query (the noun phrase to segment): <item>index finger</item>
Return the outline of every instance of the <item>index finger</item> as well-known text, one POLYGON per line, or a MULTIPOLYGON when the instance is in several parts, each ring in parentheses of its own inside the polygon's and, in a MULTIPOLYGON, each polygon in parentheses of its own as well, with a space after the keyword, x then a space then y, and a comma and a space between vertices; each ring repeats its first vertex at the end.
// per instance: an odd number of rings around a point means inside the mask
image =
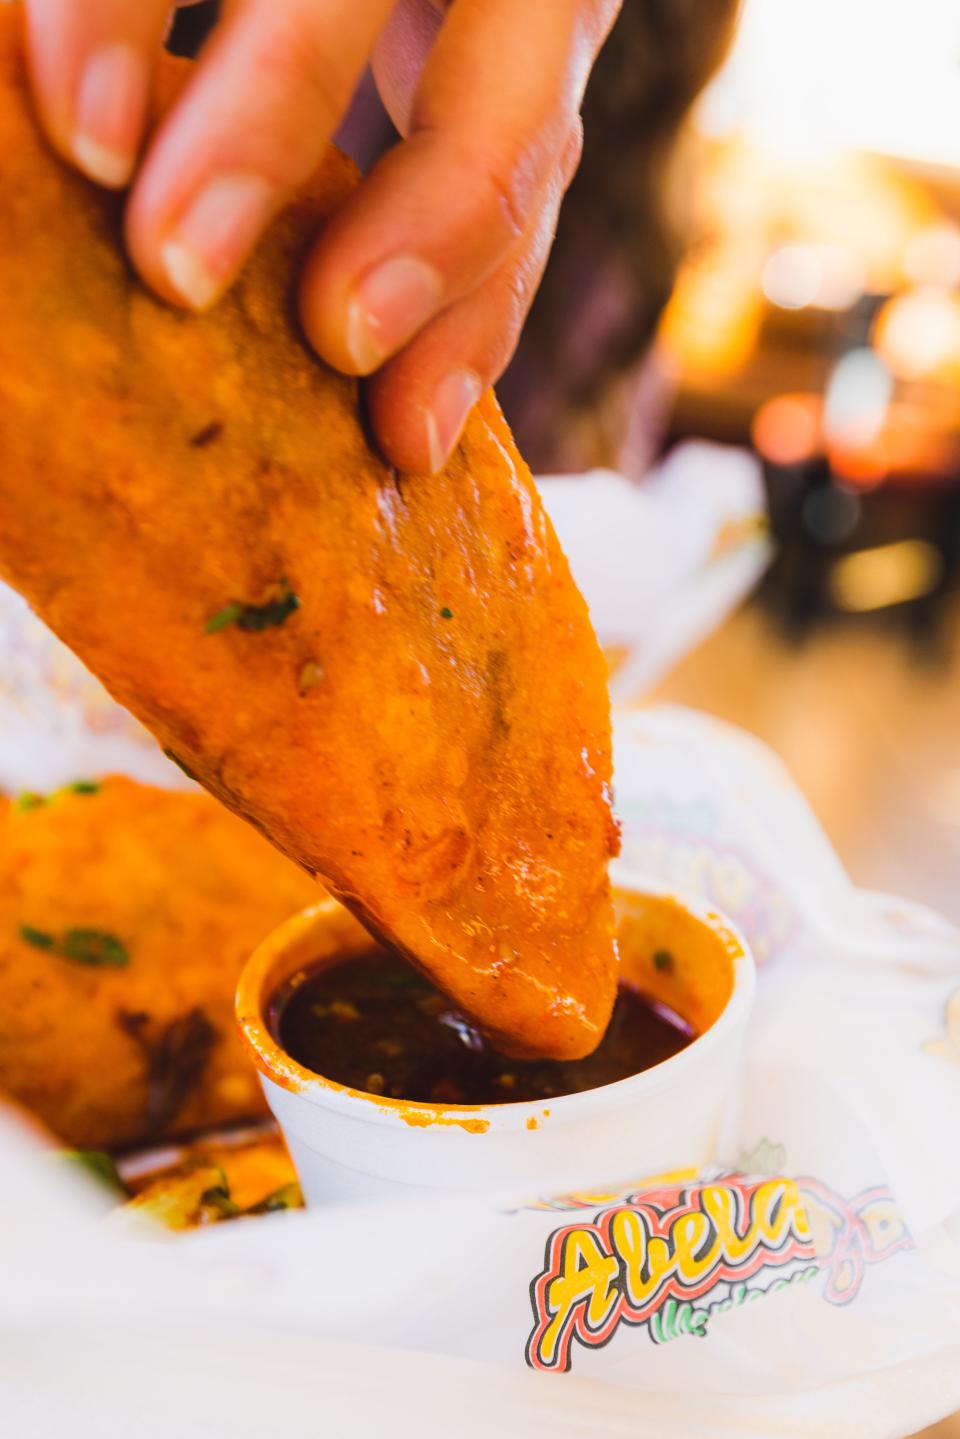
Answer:
POLYGON ((307 333, 320 354, 336 367, 352 373, 369 373, 405 344, 437 314, 488 278, 517 244, 559 169, 573 129, 592 61, 618 9, 616 0, 454 0, 424 69, 411 112, 408 138, 388 153, 326 229, 308 265, 302 292, 302 314, 307 333))
POLYGON ((345 107, 393 0, 236 0, 200 55, 197 69, 152 142, 134 188, 127 220, 128 241, 135 262, 150 284, 169 299, 200 308, 212 302, 233 278, 267 222, 315 167, 345 107))

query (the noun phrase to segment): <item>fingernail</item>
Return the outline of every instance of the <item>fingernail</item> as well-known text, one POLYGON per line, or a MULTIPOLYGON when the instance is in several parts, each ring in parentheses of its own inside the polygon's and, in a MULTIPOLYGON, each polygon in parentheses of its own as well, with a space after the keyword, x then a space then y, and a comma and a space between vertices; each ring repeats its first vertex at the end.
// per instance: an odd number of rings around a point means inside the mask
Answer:
POLYGON ((447 374, 437 387, 425 418, 431 474, 442 469, 458 440, 470 412, 482 394, 483 386, 478 376, 469 369, 458 369, 447 374))
POLYGON ((161 260, 171 286, 193 309, 203 309, 210 305, 227 286, 270 217, 276 205, 276 192, 261 177, 241 174, 219 177, 207 182, 183 213, 161 250, 161 260))
POLYGON ((380 264, 366 274, 357 284, 348 307, 347 322, 347 348, 358 374, 367 374, 378 368, 388 356, 411 338, 435 312, 441 299, 443 287, 441 276, 432 266, 412 255, 398 255, 380 264))
POLYGON ((85 173, 98 182, 112 188, 121 188, 130 179, 140 141, 149 95, 149 72, 145 58, 137 48, 125 43, 113 43, 93 53, 82 70, 75 97, 72 149, 75 159, 85 173))

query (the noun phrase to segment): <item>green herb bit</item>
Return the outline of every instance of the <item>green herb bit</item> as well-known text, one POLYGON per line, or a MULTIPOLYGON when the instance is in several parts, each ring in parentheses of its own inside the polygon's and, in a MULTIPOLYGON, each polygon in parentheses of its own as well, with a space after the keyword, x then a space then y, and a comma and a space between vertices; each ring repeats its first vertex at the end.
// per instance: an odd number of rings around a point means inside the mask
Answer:
POLYGON ((98 782, 89 780, 79 780, 63 786, 51 795, 45 795, 31 791, 22 792, 14 800, 14 808, 18 811, 27 812, 45 806, 59 795, 71 793, 81 795, 92 795, 98 793, 101 787, 98 782))
POLYGON ((118 938, 108 932, 87 928, 70 928, 60 937, 27 924, 20 924, 19 935, 21 939, 37 948, 57 953, 63 957, 82 964, 100 967, 125 967, 129 962, 129 954, 118 938))
POLYGON ((213 1186, 202 1192, 200 1199, 201 1205, 216 1209, 224 1218, 233 1218, 238 1216, 241 1212, 239 1207, 230 1195, 228 1183, 224 1179, 224 1182, 213 1186))
POLYGON ((258 632, 268 627, 278 627, 283 625, 288 617, 300 608, 300 601, 296 594, 288 589, 281 597, 259 606, 244 606, 236 622, 239 629, 246 631, 258 632))
POLYGON ((48 801, 46 796, 30 791, 24 791, 15 798, 13 806, 16 811, 26 812, 44 806, 48 801))
POLYGON ((66 958, 82 964, 94 967, 124 967, 129 964, 130 958, 128 951, 117 937, 108 932, 90 928, 70 928, 65 931, 57 946, 57 952, 66 958))
POLYGON ((441 618, 448 620, 453 619, 453 611, 447 606, 441 607, 440 614, 441 618))
POLYGON ((238 620, 243 608, 240 604, 232 602, 208 619, 204 627, 204 633, 208 635, 215 634, 238 620))
POLYGON ((256 1215, 272 1213, 290 1209, 304 1208, 304 1201, 300 1187, 297 1182, 293 1181, 286 1184, 269 1194, 245 1211, 249 1215, 256 1215))
POLYGON ((56 945, 56 939, 54 935, 26 924, 20 924, 19 929, 19 937, 25 942, 39 949, 50 950, 54 949, 56 945))
POLYGON ((112 1157, 104 1151, 88 1149, 57 1151, 57 1157, 64 1160, 89 1175, 106 1188, 118 1196, 126 1197, 128 1192, 122 1180, 112 1157))
POLYGON ((238 629, 248 632, 259 632, 269 627, 281 627, 290 615, 300 608, 299 597, 287 587, 278 596, 260 605, 232 602, 208 620, 205 626, 205 634, 215 633, 234 623, 238 629))
POLYGON ((653 965, 656 970, 662 972, 672 970, 674 963, 672 954, 667 949, 657 949, 653 955, 653 965))

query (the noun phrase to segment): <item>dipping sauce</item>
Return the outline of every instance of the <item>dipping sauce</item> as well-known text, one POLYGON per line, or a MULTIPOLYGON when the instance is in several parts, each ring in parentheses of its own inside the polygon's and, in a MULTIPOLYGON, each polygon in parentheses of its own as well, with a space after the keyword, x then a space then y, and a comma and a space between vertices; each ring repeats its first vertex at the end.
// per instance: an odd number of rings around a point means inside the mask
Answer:
POLYGON ((379 947, 335 962, 301 969, 276 992, 269 1009, 269 1026, 282 1047, 305 1068, 353 1089, 410 1101, 472 1105, 540 1100, 596 1088, 646 1070, 688 1046, 697 1032, 670 1008, 621 981, 611 1023, 595 1053, 577 1061, 513 1060, 499 1055, 448 999, 397 955, 379 947))

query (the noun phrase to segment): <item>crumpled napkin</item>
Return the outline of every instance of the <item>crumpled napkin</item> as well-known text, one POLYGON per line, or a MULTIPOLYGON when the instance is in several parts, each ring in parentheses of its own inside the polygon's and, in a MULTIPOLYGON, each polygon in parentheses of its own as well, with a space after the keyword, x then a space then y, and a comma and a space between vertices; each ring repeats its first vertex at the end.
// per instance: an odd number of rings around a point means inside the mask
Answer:
POLYGON ((17 1435, 122 1433, 135 1414, 138 1435, 259 1435, 271 1416, 313 1432, 371 1433, 386 1421, 397 1434, 507 1434, 877 1436, 908 1433, 960 1406, 960 1000, 960 934, 937 916, 905 901, 855 890, 778 761, 748 736, 687 711, 668 709, 621 715, 616 726, 616 774, 627 861, 725 908, 753 945, 761 968, 739 1095, 731 1104, 710 1175, 645 1176, 642 1135, 624 1134, 623 1185, 600 1194, 514 1195, 321 1209, 226 1225, 190 1237, 141 1240, 91 1210, 0 1136, 0 1391, 17 1435))

